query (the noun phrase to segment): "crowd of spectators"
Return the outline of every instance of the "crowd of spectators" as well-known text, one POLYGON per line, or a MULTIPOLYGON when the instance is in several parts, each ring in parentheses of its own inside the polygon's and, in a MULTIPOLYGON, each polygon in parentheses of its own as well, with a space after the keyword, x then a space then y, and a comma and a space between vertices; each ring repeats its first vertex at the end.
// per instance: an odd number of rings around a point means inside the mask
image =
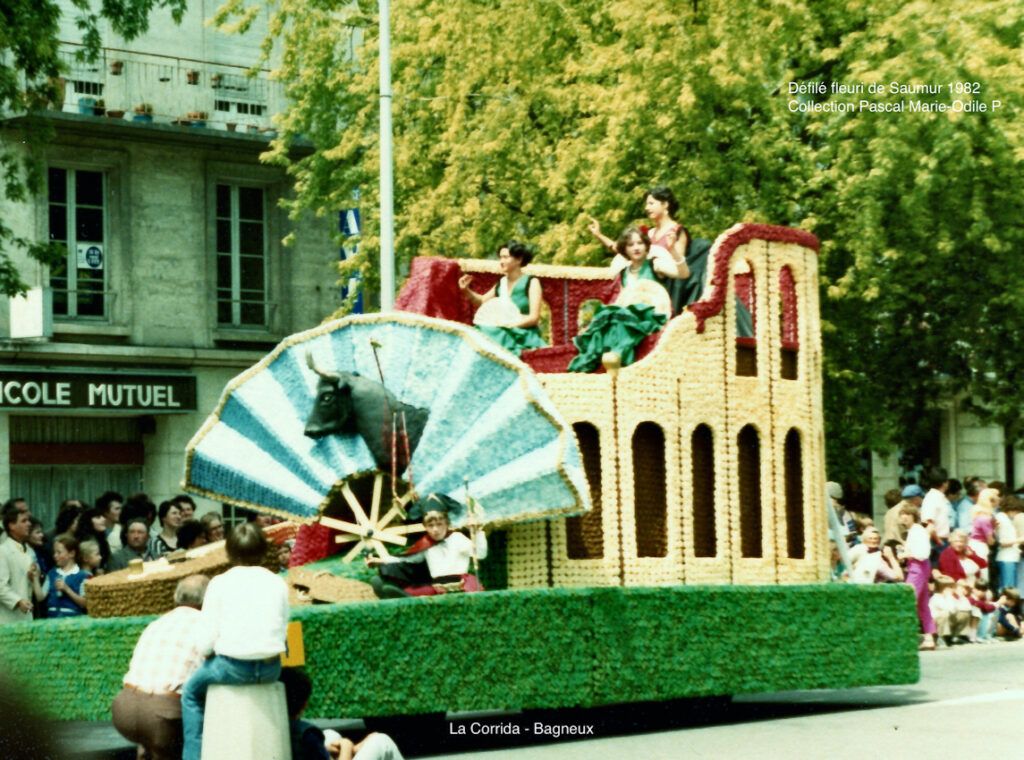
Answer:
MULTIPOLYGON (((282 680, 286 687, 293 758, 402 760, 399 750, 386 734, 371 734, 358 744, 300 719, 311 692, 310 680, 300 671, 281 668, 280 656, 285 650, 285 631, 289 615, 287 590, 283 579, 261 566, 269 546, 262 529, 274 519, 255 513, 225 536, 224 518, 212 511, 195 520, 195 503, 185 494, 156 505, 143 493, 126 498, 113 491, 97 497, 94 507, 78 499, 66 499, 60 506, 53 530, 48 534, 23 497, 8 500, 0 511, 0 624, 81 615, 88 609, 86 581, 95 575, 126 568, 132 560, 154 560, 170 552, 223 540, 232 568, 212 580, 197 574, 181 580, 175 594, 175 609, 149 624, 138 641, 122 689, 111 706, 114 725, 126 738, 138 744, 140 758, 198 758, 203 738, 202 716, 206 687, 212 683, 243 684, 282 680)), ((290 547, 285 545, 278 556, 282 569, 287 566, 290 547)))
POLYGON ((189 495, 181 494, 157 506, 146 494, 138 493, 126 498, 120 493, 108 491, 96 498, 94 506, 75 498, 65 499, 60 505, 51 531, 32 514, 25 498, 16 497, 4 502, 2 509, 3 530, 0 534, 0 623, 33 618, 62 617, 84 613, 87 608, 84 582, 90 577, 127 568, 132 560, 154 560, 178 549, 189 549, 225 539, 223 517, 214 511, 195 519, 196 504, 189 495))
POLYGON ((977 475, 962 482, 949 476, 945 469, 936 466, 925 473, 922 484, 910 483, 885 493, 886 511, 879 531, 870 516, 850 511, 844 505, 841 485, 829 482, 828 491, 841 529, 832 542, 832 579, 854 583, 908 583, 914 588, 921 631, 921 650, 967 643, 988 643, 998 640, 1016 641, 1022 637, 1021 597, 1024 592, 1024 561, 1020 550, 1024 542, 1024 486, 1016 494, 1000 481, 987 482, 977 475), (847 567, 843 561, 838 542, 845 544, 847 567))

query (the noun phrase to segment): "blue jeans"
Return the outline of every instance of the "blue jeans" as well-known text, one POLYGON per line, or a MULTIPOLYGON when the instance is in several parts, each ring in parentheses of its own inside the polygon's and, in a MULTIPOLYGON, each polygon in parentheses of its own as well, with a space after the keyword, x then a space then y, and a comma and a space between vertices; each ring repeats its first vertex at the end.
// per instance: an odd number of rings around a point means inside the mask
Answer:
POLYGON ((992 640, 994 636, 996 617, 994 612, 983 613, 978 625, 977 636, 978 640, 992 640))
POLYGON ((264 660, 242 660, 220 655, 215 655, 209 659, 191 676, 182 689, 181 706, 184 740, 182 760, 200 760, 206 694, 209 686, 213 684, 241 685, 267 683, 277 681, 280 674, 280 657, 275 657, 264 660))
POLYGON ((996 561, 999 572, 1000 584, 1000 589, 1015 589, 1017 585, 1017 562, 1010 562, 996 561))

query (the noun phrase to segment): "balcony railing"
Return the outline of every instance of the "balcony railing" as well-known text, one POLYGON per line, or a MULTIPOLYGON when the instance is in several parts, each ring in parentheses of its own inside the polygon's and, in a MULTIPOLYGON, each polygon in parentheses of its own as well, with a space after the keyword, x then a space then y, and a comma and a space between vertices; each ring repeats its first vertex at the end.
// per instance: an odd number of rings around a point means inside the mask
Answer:
POLYGON ((61 56, 67 66, 62 110, 146 122, 144 105, 148 105, 152 120, 156 122, 253 131, 268 130, 271 125, 270 116, 284 108, 283 88, 280 83, 271 81, 265 69, 250 77, 245 67, 180 57, 173 57, 105 47, 96 62, 86 63, 77 60, 76 53, 82 46, 62 42, 61 56))

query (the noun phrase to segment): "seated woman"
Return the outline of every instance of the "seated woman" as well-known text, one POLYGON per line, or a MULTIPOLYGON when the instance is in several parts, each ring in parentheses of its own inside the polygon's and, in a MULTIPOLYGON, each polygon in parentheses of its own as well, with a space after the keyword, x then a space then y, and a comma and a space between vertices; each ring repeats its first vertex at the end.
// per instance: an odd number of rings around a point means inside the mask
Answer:
POLYGON ((617 254, 611 265, 613 271, 618 271, 622 290, 615 304, 600 307, 585 331, 573 340, 579 352, 569 365, 569 372, 591 372, 599 366, 601 357, 605 352, 612 351, 620 355, 622 367, 633 362, 636 348, 647 336, 656 332, 664 326, 671 312, 671 299, 663 284, 667 280, 679 277, 681 269, 668 250, 651 244, 647 235, 639 228, 631 227, 623 231, 616 243, 617 254))
POLYGON ((851 583, 868 584, 902 581, 904 576, 898 560, 891 546, 881 547, 881 534, 874 526, 865 528, 861 535, 862 542, 851 549, 849 555, 851 566, 849 576, 851 583))
POLYGON ((380 575, 371 580, 371 585, 379 598, 397 598, 405 596, 426 596, 458 591, 472 592, 484 590, 476 576, 470 572, 471 564, 487 556, 487 541, 484 532, 472 517, 467 523, 472 539, 450 528, 449 512, 457 512, 464 509, 459 502, 443 494, 431 494, 413 505, 409 511, 410 518, 416 519, 421 516, 426 535, 410 547, 404 556, 366 557, 367 566, 379 568, 380 575))
POLYGON ((484 294, 476 293, 469 288, 472 281, 472 275, 463 275, 459 281, 459 288, 472 303, 479 307, 492 302, 486 309, 479 310, 474 321, 482 332, 518 356, 522 351, 546 346, 538 330, 542 297, 540 282, 521 270, 532 261, 532 254, 526 246, 516 241, 510 241, 499 249, 499 262, 503 275, 497 284, 484 294))

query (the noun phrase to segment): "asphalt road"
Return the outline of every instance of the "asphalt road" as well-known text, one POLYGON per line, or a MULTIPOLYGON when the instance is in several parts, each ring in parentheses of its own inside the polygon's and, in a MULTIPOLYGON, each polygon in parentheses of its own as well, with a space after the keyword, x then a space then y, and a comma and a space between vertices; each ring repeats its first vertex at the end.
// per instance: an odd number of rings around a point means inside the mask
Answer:
MULTIPOLYGON (((921 654, 922 676, 920 683, 904 686, 777 693, 714 701, 628 705, 596 709, 444 716, 418 721, 403 718, 386 727, 408 757, 450 758, 454 760, 673 760, 677 758, 787 758, 869 759, 876 753, 889 760, 978 756, 1024 757, 1024 732, 1020 731, 1024 707, 1024 642, 1002 642, 990 645, 968 645, 921 654)), ((82 760, 127 760, 136 754, 108 723, 64 723, 58 730, 70 757, 82 760)), ((357 738, 363 727, 359 721, 323 721, 357 738)), ((870 658, 870 652, 850 655, 870 658)))
MULTIPOLYGON (((698 706, 687 713, 685 705, 677 705, 677 726, 665 725, 670 716, 652 714, 645 708, 620 707, 609 716, 593 711, 568 715, 563 722, 594 726, 595 737, 486 751, 458 751, 465 737, 457 734, 448 737, 443 750, 430 756, 463 760, 563 760, 718 758, 817 758, 863 760, 876 754, 888 760, 960 758, 973 756, 1024 757, 1024 733, 1021 728, 1024 711, 1024 642, 1002 642, 991 645, 966 645, 922 654, 922 679, 917 685, 783 693, 735 698, 731 704, 698 706)), ((538 720, 554 726, 565 713, 541 716, 538 720)))

